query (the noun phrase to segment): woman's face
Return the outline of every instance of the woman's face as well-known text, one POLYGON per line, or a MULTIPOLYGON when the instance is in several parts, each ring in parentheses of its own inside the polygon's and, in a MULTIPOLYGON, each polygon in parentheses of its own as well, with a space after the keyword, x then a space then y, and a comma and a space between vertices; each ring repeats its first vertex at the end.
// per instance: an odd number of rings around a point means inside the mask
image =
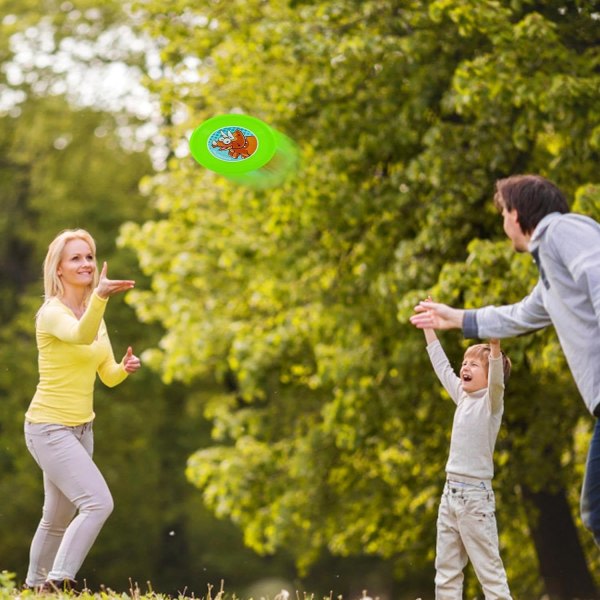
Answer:
POLYGON ((93 283, 96 267, 95 258, 88 243, 81 239, 72 239, 66 243, 62 253, 61 261, 58 266, 57 273, 61 279, 65 288, 69 286, 85 288, 89 286, 93 283))

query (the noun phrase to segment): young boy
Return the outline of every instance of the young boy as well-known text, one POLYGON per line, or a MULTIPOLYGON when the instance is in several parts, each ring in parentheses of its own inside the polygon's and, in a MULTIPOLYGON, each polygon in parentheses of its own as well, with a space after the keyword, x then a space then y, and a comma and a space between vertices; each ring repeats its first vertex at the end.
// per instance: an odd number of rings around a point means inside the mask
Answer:
POLYGON ((491 484, 494 471, 493 454, 503 411, 504 383, 510 374, 511 362, 501 351, 499 339, 491 339, 489 344, 471 345, 465 352, 459 378, 454 372, 433 329, 424 329, 428 354, 438 378, 456 405, 448 460, 446 466, 447 479, 439 506, 437 526, 435 593, 436 600, 460 600, 463 596, 463 570, 470 559, 487 600, 511 600, 506 574, 499 552, 498 534, 495 513, 495 499, 491 484))

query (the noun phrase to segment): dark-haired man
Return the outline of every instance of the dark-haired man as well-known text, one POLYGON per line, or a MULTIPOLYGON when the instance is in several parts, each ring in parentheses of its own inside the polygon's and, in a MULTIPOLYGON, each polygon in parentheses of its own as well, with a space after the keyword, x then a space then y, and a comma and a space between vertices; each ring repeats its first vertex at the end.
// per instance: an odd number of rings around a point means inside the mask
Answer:
POLYGON ((517 175, 497 181, 494 202, 502 213, 504 230, 517 252, 531 252, 538 268, 539 280, 529 295, 513 305, 489 306, 472 310, 456 309, 443 304, 424 301, 419 304, 410 320, 418 328, 446 329, 462 328, 465 338, 504 338, 529 332, 553 325, 577 386, 588 409, 597 419, 588 455, 581 499, 582 522, 592 531, 596 543, 600 547, 600 224, 589 217, 571 213, 564 195, 552 182, 538 175, 517 175))

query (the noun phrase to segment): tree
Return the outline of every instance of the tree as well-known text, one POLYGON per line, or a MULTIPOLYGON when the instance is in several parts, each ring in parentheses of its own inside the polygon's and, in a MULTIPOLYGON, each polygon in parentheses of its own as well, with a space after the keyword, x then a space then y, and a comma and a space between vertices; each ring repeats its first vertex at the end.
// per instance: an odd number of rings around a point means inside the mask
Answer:
MULTIPOLYGON (((107 259, 111 273, 134 277, 143 288, 144 282, 131 252, 114 247, 121 221, 151 218, 154 210, 139 193, 138 183, 151 169, 148 153, 139 151, 139 116, 118 112, 110 98, 97 93, 95 106, 84 108, 84 99, 65 84, 75 76, 98 70, 100 64, 124 58, 120 44, 104 49, 100 39, 114 39, 114 31, 128 37, 120 3, 47 3, 47 14, 39 14, 37 4, 3 2, 0 42, 1 76, 13 74, 0 84, 0 202, 1 350, 3 365, 0 382, 3 401, 0 411, 1 465, 0 566, 16 572, 20 581, 24 580, 29 544, 41 511, 41 476, 23 444, 22 419, 37 381, 33 318, 41 299, 41 264, 49 242, 63 227, 88 227, 97 239, 99 260, 107 259), (68 74, 60 69, 66 64, 72 65, 68 74)), ((195 406, 208 391, 162 385, 155 374, 145 369, 113 391, 97 384, 96 458, 108 480, 117 506, 80 572, 92 590, 101 584, 126 589, 131 581, 175 594, 181 590, 202 594, 208 582, 217 585, 223 577, 229 586, 242 588, 261 574, 294 572, 290 561, 284 555, 265 563, 242 545, 239 532, 229 523, 219 522, 196 502, 197 493, 184 478, 185 459, 207 434, 209 426, 195 406)), ((157 342, 161 327, 140 327, 132 311, 120 298, 111 302, 107 321, 116 354, 132 343, 138 353, 157 342)), ((135 64, 135 56, 127 56, 128 64, 135 64)), ((90 94, 90 87, 78 90, 90 94)))
MULTIPOLYGON (((590 2, 339 1, 303 2, 244 0, 199 5, 183 0, 169 8, 151 0, 135 3, 142 29, 160 42, 164 77, 147 82, 169 117, 162 131, 173 151, 165 169, 146 186, 163 217, 123 228, 123 243, 136 250, 142 269, 152 280, 151 290, 130 296, 142 321, 162 323, 166 334, 149 358, 167 382, 212 377, 224 386, 223 394, 206 402, 206 415, 213 421, 215 445, 190 457, 187 477, 201 489, 207 506, 243 529, 246 543, 263 554, 288 546, 306 570, 325 548, 336 555, 374 554, 394 559, 400 580, 431 568, 436 506, 443 478, 450 414, 426 365, 420 335, 405 324, 415 302, 430 290, 441 300, 471 305, 516 299, 536 275, 527 259, 510 257, 490 200, 494 179, 510 173, 536 170, 552 178, 572 196, 581 185, 594 181, 598 152, 597 22, 590 2), (257 115, 297 140, 304 159, 297 176, 279 188, 258 192, 236 186, 197 167, 182 149, 193 127, 214 114, 238 111, 257 115), (506 272, 517 275, 507 284, 506 272)), ((498 456, 499 521, 510 581, 522 596, 542 593, 538 570, 548 594, 565 599, 579 592, 566 574, 558 583, 547 568, 556 557, 564 561, 566 546, 544 547, 544 515, 557 507, 578 553, 572 559, 581 595, 595 594, 590 569, 598 560, 587 536, 582 549, 573 525, 573 466, 580 464, 579 437, 590 435, 588 425, 552 332, 509 343, 519 378, 513 389, 528 400, 508 399, 506 425, 501 434, 498 456)), ((599 204, 595 188, 589 202, 599 204)))

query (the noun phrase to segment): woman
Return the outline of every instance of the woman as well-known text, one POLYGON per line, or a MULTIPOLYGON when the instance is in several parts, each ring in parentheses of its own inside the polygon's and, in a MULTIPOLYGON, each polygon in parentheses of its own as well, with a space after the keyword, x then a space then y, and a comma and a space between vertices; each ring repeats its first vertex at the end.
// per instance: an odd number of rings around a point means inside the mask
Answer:
POLYGON ((70 589, 76 584, 76 575, 104 523, 113 510, 113 501, 106 482, 93 460, 93 391, 96 373, 106 385, 113 387, 140 368, 140 361, 129 348, 120 364, 115 361, 103 316, 109 296, 134 288, 134 280, 108 280, 106 261, 98 276, 95 241, 86 230, 64 230, 50 244, 44 263, 44 282, 45 300, 36 317, 36 335, 38 351, 39 381, 35 394, 26 413, 25 436, 27 447, 43 472, 44 494, 43 514, 31 545, 29 567, 25 583, 26 587, 49 590, 70 589))

